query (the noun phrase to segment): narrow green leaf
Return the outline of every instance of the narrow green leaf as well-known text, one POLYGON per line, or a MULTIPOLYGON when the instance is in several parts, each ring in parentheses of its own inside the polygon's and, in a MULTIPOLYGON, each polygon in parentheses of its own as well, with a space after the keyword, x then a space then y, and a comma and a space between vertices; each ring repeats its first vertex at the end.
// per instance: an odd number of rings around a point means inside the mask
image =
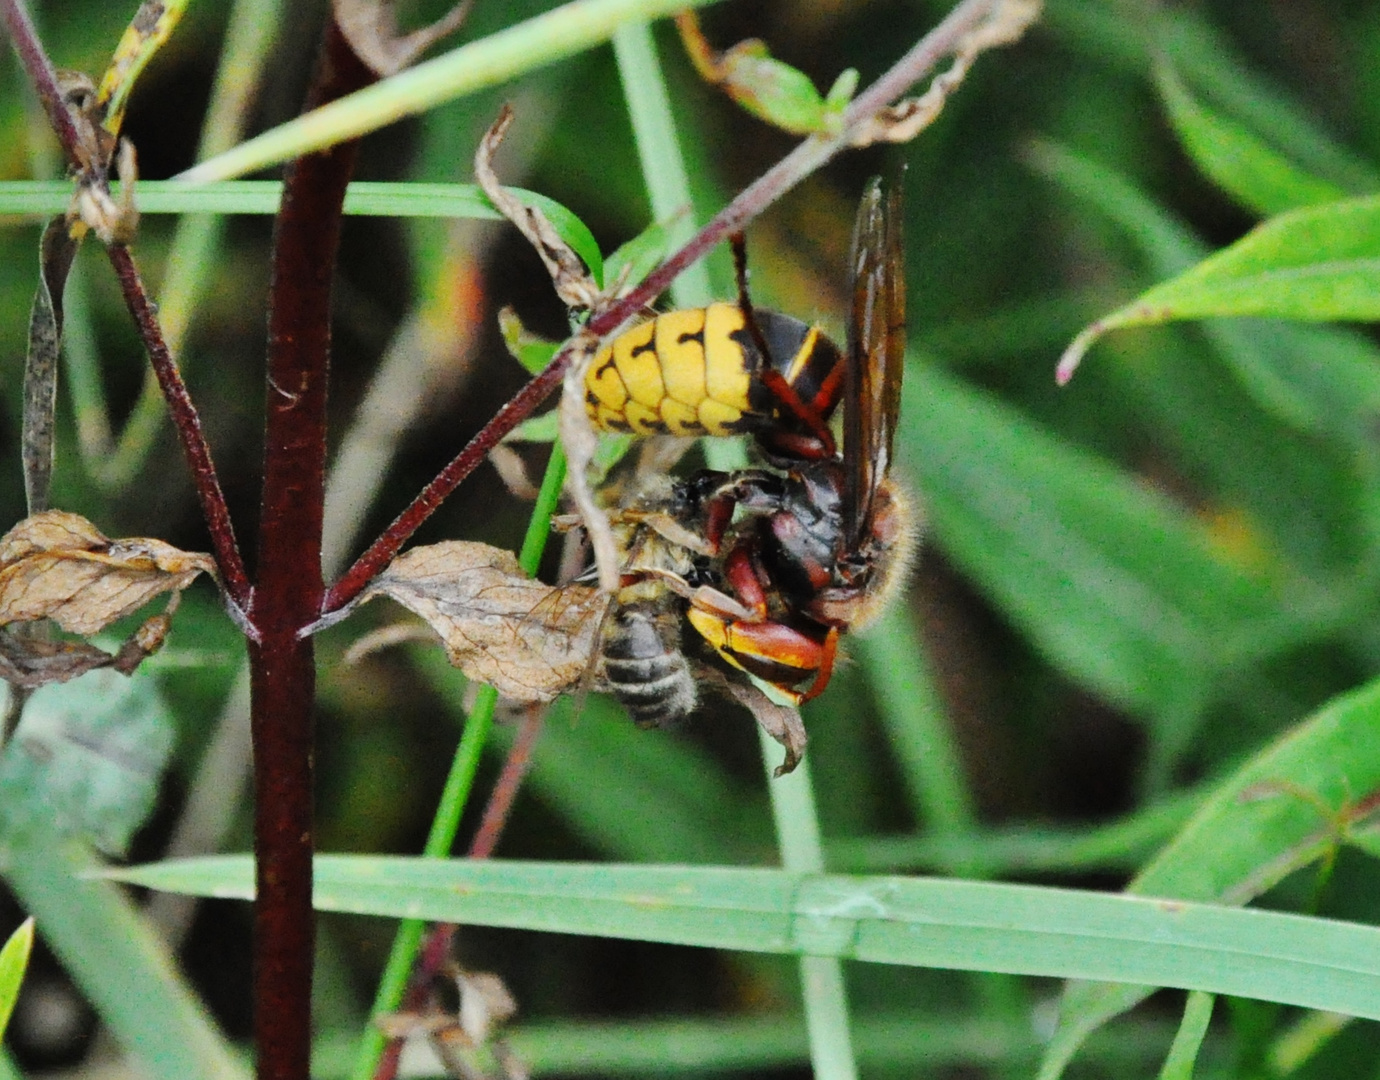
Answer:
POLYGON ((678 233, 683 231, 678 218, 673 218, 666 221, 655 222, 611 253, 606 261, 605 271, 610 285, 621 281, 624 287, 631 287, 637 284, 660 263, 668 250, 673 229, 678 233))
POLYGON ((1201 789, 1178 793, 1112 822, 1095 827, 1064 828, 1017 825, 1005 828, 982 828, 949 835, 930 833, 834 840, 827 845, 828 865, 841 871, 884 872, 908 869, 924 869, 992 878, 1017 874, 1083 871, 1135 871, 1184 824, 1204 798, 1201 789))
POLYGON ((1094 322, 1078 335, 1060 360, 1056 378, 1066 383, 1087 349, 1109 330, 1208 317, 1262 316, 1310 321, 1380 320, 1380 196, 1368 196, 1287 212, 1265 222, 1239 241, 1176 278, 1149 289, 1131 303, 1094 322))
MULTIPOLYGON (((1326 132, 1314 103, 1305 103, 1253 69, 1234 40, 1200 10, 1181 8, 1157 11, 1156 43, 1172 60, 1176 69, 1233 117, 1237 117, 1310 174, 1333 181, 1355 195, 1380 188, 1380 177, 1374 164, 1326 132)), ((1122 12, 1108 12, 1103 17, 1119 25, 1127 23, 1122 12)))
MULTIPOLYGON (((1274 417, 1298 430, 1329 439, 1343 437, 1359 448, 1372 443, 1372 419, 1380 407, 1380 351, 1361 335, 1331 327, 1283 323, 1277 320, 1233 320, 1207 322, 1203 330, 1243 389, 1274 417)), ((1209 255, 1209 247, 1121 173, 1059 145, 1044 140, 1030 148, 1027 157, 1039 171, 1115 222, 1138 248, 1155 277, 1170 277, 1183 273, 1209 255)))
MULTIPOLYGON (((1218 788, 1171 843, 1128 886, 1136 894, 1243 905, 1291 873, 1376 827, 1365 815, 1372 794, 1380 789, 1380 682, 1374 682, 1331 703, 1250 760, 1218 788)), ((1057 1031, 1040 1077, 1055 1078, 1089 1031, 1143 1000, 1152 990, 1148 987, 1077 984, 1067 988, 1057 1031)))
MULTIPOLYGON (((796 1012, 739 1012, 711 1015, 609 1021, 525 1019, 507 1034, 508 1045, 536 1076, 657 1077, 718 1075, 732 1070, 747 1076, 809 1064, 804 1018, 796 1012)), ((915 1010, 860 1013, 853 1022, 854 1043, 865 1075, 923 1076, 945 1067, 969 1069, 986 1065, 1012 1067, 1020 1077, 1038 1059, 1039 1037, 1025 1015, 997 1018, 952 1010, 915 1010)), ((1157 1020, 1131 1021, 1100 1033, 1090 1046, 1088 1057, 1109 1076, 1148 1076, 1161 1048, 1171 1040, 1174 1028, 1157 1020)), ((329 1030, 313 1044, 312 1075, 324 1080, 347 1076, 355 1032, 329 1030)), ((444 1067, 437 1058, 430 1063, 418 1062, 419 1075, 443 1075, 444 1067)))
POLYGON ((919 486, 935 541, 1064 669, 1105 696, 1147 716, 1179 715, 1202 704, 1218 672, 1298 635, 1300 615, 1270 596, 1269 584, 1252 577, 1211 544, 1204 529, 1161 496, 1105 462, 1060 441, 1008 407, 931 368, 917 365, 907 374, 900 428, 908 459, 918 464, 919 486))
POLYGON ((123 1049, 142 1064, 144 1074, 156 1080, 247 1080, 245 1069, 190 988, 183 981, 170 954, 118 887, 84 876, 95 863, 86 850, 39 823, 6 853, 3 878, 25 910, 32 913, 46 942, 123 1049))
POLYGON ((121 129, 127 99, 139 75, 175 29, 187 7, 187 0, 143 0, 121 39, 99 86, 97 99, 105 108, 104 128, 117 135, 121 129))
POLYGON ((30 916, 13 932, 0 951, 0 1039, 4 1035, 17 1000, 32 949, 34 937, 34 920, 30 916))
POLYGON ((121 855, 152 808, 173 739, 173 721, 153 679, 102 670, 64 684, 40 687, 27 701, 20 724, 0 759, 0 837, 13 848, 37 826, 89 838, 103 851, 121 855))
POLYGON ((48 509, 54 457, 56 394, 64 317, 63 294, 67 278, 80 245, 69 233, 65 219, 58 216, 48 222, 41 237, 39 284, 32 304, 28 334, 28 349, 25 362, 21 448, 26 502, 30 515, 48 509))
POLYGON ((618 25, 629 20, 648 21, 709 0, 575 0, 552 10, 451 51, 283 124, 189 170, 182 177, 200 182, 244 175, 363 134, 456 98, 498 84, 606 41, 618 25))
POLYGON ((902 772, 917 821, 925 822, 930 836, 970 832, 976 824, 976 814, 965 778, 963 764, 943 701, 911 612, 897 603, 876 624, 852 639, 850 650, 858 655, 868 673, 876 704, 902 772))
POLYGON ((1159 1080, 1192 1080, 1196 1060, 1207 1032, 1215 1000, 1214 996, 1200 991, 1191 991, 1187 998, 1183 1019, 1159 1076, 1159 1080))
POLYGON ((1290 1077, 1328 1045, 1353 1022, 1353 1018, 1342 1014, 1312 1011, 1300 1016, 1295 1022, 1284 1027, 1270 1047, 1269 1062, 1276 1077, 1290 1077))
POLYGON ((1351 193, 1331 182, 1308 174, 1242 125, 1215 112, 1194 98, 1170 64, 1161 62, 1156 69, 1156 85, 1180 141, 1203 173, 1234 197, 1240 204, 1264 216, 1341 199, 1351 193))
MULTIPOLYGON (((942 879, 843 876, 745 868, 447 860, 373 856, 323 856, 316 859, 315 902, 317 909, 794 955, 828 956, 890 964, 1155 983, 1380 1018, 1380 928, 1276 912, 1070 890, 942 879)), ((253 863, 248 856, 222 856, 169 862, 109 872, 114 880, 197 895, 249 899, 253 891, 253 863)))
MULTIPOLYGON (((490 204, 477 185, 445 183, 401 183, 360 181, 349 185, 343 210, 347 215, 502 220, 502 215, 490 204)), ((140 181, 137 190, 140 213, 276 214, 281 198, 282 182, 264 180, 196 184, 179 181, 140 181)), ((540 193, 514 188, 508 190, 525 205, 540 209, 598 279, 602 280, 604 260, 589 228, 570 209, 540 193)), ((72 195, 72 184, 58 181, 0 181, 0 214, 64 213, 72 195)))

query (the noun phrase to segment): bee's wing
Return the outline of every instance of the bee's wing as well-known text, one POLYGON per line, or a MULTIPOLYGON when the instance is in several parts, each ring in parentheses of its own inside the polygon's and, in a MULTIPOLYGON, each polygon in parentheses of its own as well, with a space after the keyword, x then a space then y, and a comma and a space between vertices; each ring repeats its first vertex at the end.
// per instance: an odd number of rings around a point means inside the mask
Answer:
POLYGON ((890 468, 894 435, 899 409, 905 347, 905 288, 901 225, 902 212, 900 179, 886 191, 879 177, 871 180, 862 198, 856 219, 851 257, 852 309, 848 333, 843 444, 845 480, 843 506, 846 539, 854 545, 871 531, 875 494, 890 468))

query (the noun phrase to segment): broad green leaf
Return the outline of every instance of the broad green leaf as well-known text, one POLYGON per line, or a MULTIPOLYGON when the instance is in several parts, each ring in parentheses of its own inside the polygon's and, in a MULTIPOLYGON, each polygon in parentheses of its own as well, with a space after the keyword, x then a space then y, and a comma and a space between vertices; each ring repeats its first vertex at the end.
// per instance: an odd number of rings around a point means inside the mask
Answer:
POLYGON ((1060 360, 1056 378, 1066 383, 1086 350, 1109 330, 1212 317, 1262 316, 1309 321, 1375 321, 1380 313, 1380 196, 1366 196, 1288 212, 1268 220, 1237 242, 1184 273, 1141 294, 1137 299, 1093 323, 1078 335, 1060 360))
MULTIPOLYGON (((1302 595, 1327 580, 1333 597, 1316 596, 1315 605, 1344 607, 1366 587, 1377 546, 1373 502, 1378 489, 1372 419, 1380 410, 1380 350, 1362 334, 1335 327, 1249 319, 1208 320, 1200 329, 1215 352, 1204 356, 1186 341, 1155 350, 1153 365, 1131 359, 1118 366, 1130 383, 1137 411, 1149 417, 1157 437, 1175 446, 1185 472, 1228 502, 1227 512, 1245 509, 1249 527, 1265 531, 1268 545, 1294 565, 1277 567, 1302 595)), ((1176 275, 1206 256, 1207 246, 1118 172, 1046 141, 1032 148, 1029 159, 1043 173, 1117 223, 1142 254, 1152 274, 1163 277, 1176 275)))
POLYGON ((142 1074, 157 1080, 247 1080, 247 1072, 195 994, 182 979, 166 947, 119 888, 89 875, 98 865, 84 846, 66 839, 48 823, 38 822, 6 850, 0 873, 23 908, 34 916, 43 938, 124 1051, 138 1061, 142 1074))
POLYGON ((12 934, 0 950, 0 1039, 4 1035, 17 1000, 32 949, 34 937, 34 920, 30 916, 12 934))
MULTIPOLYGON (((1051 888, 940 879, 799 874, 770 869, 427 859, 377 856, 321 856, 316 859, 314 902, 317 909, 792 955, 829 956, 887 964, 1152 982, 1380 1018, 1380 928, 1276 912, 1051 888)), ((254 869, 248 855, 180 860, 109 872, 114 880, 197 895, 251 899, 254 869)))
MULTIPOLYGON (((1241 905, 1347 841, 1369 849, 1377 825, 1370 814, 1374 793, 1380 790, 1380 682, 1376 682, 1331 703, 1255 757, 1219 787, 1172 842, 1127 887, 1134 894, 1241 905)), ((1060 1024, 1041 1075, 1046 1080, 1056 1076, 1089 1031, 1148 996, 1150 987, 1075 984, 1066 991, 1060 1024)))
POLYGON ((1058 665, 1108 698, 1148 716, 1194 710, 1206 700, 1217 675, 1299 634, 1298 615, 1271 593, 1271 586, 1241 569, 1186 514, 1141 483, 1087 453, 1068 446, 1011 409, 933 369, 918 366, 907 374, 901 420, 902 439, 918 467, 919 485, 933 538, 1058 665))
POLYGON ((173 740, 173 722, 154 681, 147 677, 127 677, 110 670, 96 671, 64 684, 50 684, 34 692, 25 705, 20 724, 0 759, 0 803, 5 846, 13 850, 36 824, 88 838, 104 851, 120 855, 151 809, 173 740))
POLYGON ((1325 203, 1346 197, 1350 193, 1334 183, 1308 174, 1241 124, 1208 108, 1193 96, 1168 62, 1156 67, 1156 85, 1180 141, 1202 171, 1248 209, 1265 216, 1301 207, 1325 203))

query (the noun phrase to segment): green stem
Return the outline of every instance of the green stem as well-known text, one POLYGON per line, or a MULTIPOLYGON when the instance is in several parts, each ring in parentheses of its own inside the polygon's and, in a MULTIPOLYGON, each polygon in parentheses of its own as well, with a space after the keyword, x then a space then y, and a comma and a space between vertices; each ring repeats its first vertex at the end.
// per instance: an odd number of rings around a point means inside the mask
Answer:
MULTIPOLYGON (((616 31, 614 45, 653 210, 658 217, 668 215, 689 204, 689 183, 650 29, 646 24, 629 24, 616 31)), ((842 966, 836 958, 801 956, 800 965, 803 998, 813 1067, 817 1080, 856 1080, 857 1070, 851 1042, 849 1018, 842 966)), ((802 762, 792 774, 773 780, 770 776, 780 748, 759 729, 783 866, 804 873, 824 870, 819 826, 807 762, 802 762)), ((742 446, 706 439, 705 452, 711 468, 741 468, 745 463, 742 446)), ((686 286, 687 272, 671 287, 676 304, 703 304, 709 300, 708 273, 686 286)))
MULTIPOLYGON (((492 686, 481 686, 466 723, 422 853, 427 858, 449 858, 482 753, 491 731, 498 695, 492 686)), ((423 939, 426 923, 421 920, 402 920, 395 938, 377 990, 370 1016, 377 1018, 397 1010, 402 1000, 423 939)), ((558 442, 553 447, 518 559, 526 573, 535 574, 550 534, 550 519, 559 500, 566 471, 566 458, 558 442)), ((374 1075, 387 1040, 380 1029, 370 1024, 362 1036, 351 1077, 355 1080, 370 1080, 374 1075)))

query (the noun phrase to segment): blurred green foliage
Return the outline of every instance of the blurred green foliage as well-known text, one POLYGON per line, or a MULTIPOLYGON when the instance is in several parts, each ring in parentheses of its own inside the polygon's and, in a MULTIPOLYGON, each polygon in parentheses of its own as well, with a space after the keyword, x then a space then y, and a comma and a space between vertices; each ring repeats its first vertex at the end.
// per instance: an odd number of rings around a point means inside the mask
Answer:
MULTIPOLYGON (((1368 737, 1330 737, 1339 714, 1363 732, 1380 714, 1362 687, 1380 671, 1380 391, 1373 329, 1253 318, 1120 330, 1097 342, 1067 388, 1053 382, 1059 353, 1087 325, 1238 240, 1264 215, 1329 202, 1380 191, 1380 5, 1351 0, 1153 5, 1130 0, 1048 0, 1044 19, 1019 46, 984 56, 934 127, 909 146, 846 154, 770 210, 748 233, 757 301, 842 329, 849 222, 865 177, 906 164, 910 353, 899 458, 927 516, 925 551, 899 618, 925 647, 925 669, 895 671, 896 649, 865 646, 805 714, 825 842, 843 870, 944 872, 1119 888, 1205 792, 1204 810, 1146 874, 1174 893, 1174 869, 1217 867, 1231 882, 1192 895, 1242 902, 1264 889, 1270 905, 1375 922, 1380 882, 1365 821, 1372 795, 1368 737), (1253 799, 1290 828, 1255 828, 1253 799), (928 777, 918 747, 935 748, 947 771, 928 777)), ((504 352, 494 313, 505 304, 554 339, 567 325, 538 260, 511 230, 356 217, 346 223, 335 325, 335 432, 343 442, 384 354, 418 324, 431 336, 440 373, 386 446, 376 488, 351 505, 352 553, 374 536, 522 381, 504 352)), ((537 1027, 529 1053, 571 1074, 728 1074, 736 1069, 804 1067, 804 1044, 781 1033, 799 990, 784 959, 501 931, 463 931, 461 962, 501 973, 537 1027), (627 1047, 688 1024, 687 1041, 650 1064, 627 1047), (594 1051, 581 1058, 574 1017, 626 1026, 587 1029, 594 1051)), ((756 863, 775 861, 752 723, 715 704, 682 733, 638 733, 605 701, 554 709, 499 853, 524 858, 756 863)), ((360 179, 468 182, 474 144, 504 99, 517 109, 503 176, 569 206, 609 253, 648 226, 648 200, 611 51, 606 46, 395 125, 364 141, 360 179)), ((388 650, 343 667, 343 649, 391 615, 376 604, 321 637, 318 808, 325 851, 419 851, 463 714, 463 687, 434 650, 388 650)), ((857 964, 847 969, 864 1076, 1032 1075, 1054 1004, 1048 983, 857 964)), ((244 543, 255 534, 269 219, 231 218, 181 355, 244 543)), ((712 6, 702 20, 717 48, 754 36, 824 89, 848 66, 868 84, 950 7, 888 0, 774 0, 712 6)), ((159 857, 195 785, 242 647, 205 584, 177 616, 168 661, 139 675, 161 686, 178 735, 160 809, 134 844, 137 856, 159 857)), ((1380 1074, 1374 1030, 1257 1004, 1217 1007, 1196 1065, 1198 1076, 1347 1078, 1380 1074)), ((110 535, 155 535, 194 551, 208 547, 179 451, 164 427, 132 483, 112 488, 82 456, 71 408, 61 405, 54 504, 84 513, 110 535)), ((138 81, 125 123, 150 180, 191 165, 224 31, 219 6, 198 4, 138 81)), ((700 223, 793 144, 697 82, 668 26, 656 28, 700 223)), ((89 244, 76 270, 87 310, 68 312, 117 431, 134 406, 146 366, 103 259, 89 244)), ((392 932, 385 923, 333 915, 323 920, 321 1007, 330 1047, 359 1026, 392 932)), ((17 448, 24 339, 36 270, 38 221, 0 218, 0 445, 17 448)), ((235 1038, 245 1037, 247 973, 220 950, 248 948, 243 912, 208 906, 183 953, 191 977, 235 1038)), ((1076 1075, 1152 1076, 1167 1053, 1177 1002, 1159 998, 1087 1045, 1076 1075)), ((517 549, 527 511, 486 468, 469 480, 417 537, 480 539, 517 549)), ((247 125, 252 133, 290 118, 300 101, 324 5, 309 5, 278 32, 247 125)), ((89 0, 37 8, 55 62, 99 74, 130 12, 89 0)), ((0 180, 54 177, 53 151, 15 63, 0 62, 0 180)), ((475 41, 550 4, 479 2, 462 38, 475 41)), ((172 235, 168 218, 147 217, 136 252, 157 291, 172 235)), ((1380 249, 1369 226, 1353 230, 1355 294, 1365 301, 1380 249)), ((1116 1007, 1090 992, 1072 1001, 1060 1045, 1116 1007)), ((0 476, 0 522, 24 516, 17 452, 0 476)), ((248 847, 244 807, 221 821, 223 850, 248 847)), ((1175 1049, 1181 1069, 1206 1016, 1200 1000, 1175 1049)), ((491 785, 510 729, 502 728, 478 789, 491 785)), ((726 256, 714 254, 710 276, 731 296, 726 256)), ((1335 316, 1336 291, 1315 299, 1319 317, 1335 316)))

